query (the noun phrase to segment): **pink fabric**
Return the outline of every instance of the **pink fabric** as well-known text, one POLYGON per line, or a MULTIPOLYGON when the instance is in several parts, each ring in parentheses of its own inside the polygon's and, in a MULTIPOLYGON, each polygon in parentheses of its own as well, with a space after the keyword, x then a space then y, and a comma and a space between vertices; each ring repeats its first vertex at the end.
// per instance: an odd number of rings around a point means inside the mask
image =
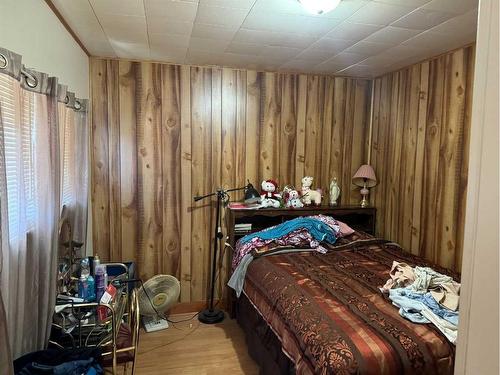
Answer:
POLYGON ((354 229, 353 229, 345 223, 338 220, 337 221, 337 222, 340 228, 340 230, 338 233, 338 238, 340 238, 345 237, 354 233, 354 229))

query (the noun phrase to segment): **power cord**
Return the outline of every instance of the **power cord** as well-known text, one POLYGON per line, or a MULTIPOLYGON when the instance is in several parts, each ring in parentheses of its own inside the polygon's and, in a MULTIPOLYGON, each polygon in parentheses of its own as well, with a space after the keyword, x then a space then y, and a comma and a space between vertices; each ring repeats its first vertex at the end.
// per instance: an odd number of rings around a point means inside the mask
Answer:
MULTIPOLYGON (((174 325, 180 323, 186 322, 194 319, 198 315, 200 311, 197 312, 188 318, 174 321, 167 318, 164 314, 159 312, 154 305, 150 296, 147 290, 144 286, 142 279, 135 279, 131 280, 116 280, 119 284, 127 282, 139 282, 151 306, 159 318, 163 319, 170 323, 174 325)), ((233 248, 227 241, 224 245, 225 245, 219 255, 218 263, 217 272, 214 282, 218 281, 220 274, 220 269, 222 268, 222 264, 226 251, 227 247, 233 248)), ((214 305, 214 308, 220 303, 220 297, 214 305)), ((219 295, 223 294, 221 288, 219 288, 219 295)))
POLYGON ((187 319, 184 319, 176 321, 171 320, 168 318, 162 313, 158 311, 154 305, 150 296, 147 290, 144 286, 142 279, 135 279, 131 280, 116 280, 119 284, 127 282, 139 282, 141 285, 141 287, 145 294, 151 306, 159 318, 163 319, 170 323, 174 325, 178 323, 186 322, 191 320, 198 315, 199 312, 197 312, 191 317, 187 319))

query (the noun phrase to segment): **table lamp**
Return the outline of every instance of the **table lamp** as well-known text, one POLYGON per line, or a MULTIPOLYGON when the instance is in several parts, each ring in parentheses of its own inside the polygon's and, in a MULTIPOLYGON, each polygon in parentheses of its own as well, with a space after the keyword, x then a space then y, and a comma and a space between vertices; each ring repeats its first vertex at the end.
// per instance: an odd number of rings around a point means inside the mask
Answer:
POLYGON ((360 203, 361 207, 364 208, 368 206, 369 204, 368 198, 369 192, 368 188, 374 187, 377 183, 376 177, 373 169, 370 165, 366 164, 365 165, 361 165, 355 174, 352 179, 353 184, 357 186, 361 187, 360 192, 362 196, 362 200, 360 203))

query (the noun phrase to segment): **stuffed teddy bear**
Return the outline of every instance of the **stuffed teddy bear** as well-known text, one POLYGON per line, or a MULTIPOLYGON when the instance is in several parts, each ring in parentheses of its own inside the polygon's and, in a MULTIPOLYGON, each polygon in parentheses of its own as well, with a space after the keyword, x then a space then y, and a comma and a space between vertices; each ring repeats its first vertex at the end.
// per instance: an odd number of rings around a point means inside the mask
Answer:
POLYGON ((270 179, 262 181, 261 186, 262 191, 261 192, 261 206, 265 208, 270 207, 279 208, 281 204, 280 200, 282 196, 277 192, 278 188, 278 185, 276 181, 270 179))
POLYGON ((285 206, 288 208, 300 208, 304 206, 301 200, 300 199, 299 192, 292 187, 287 186, 284 190, 285 194, 285 206))

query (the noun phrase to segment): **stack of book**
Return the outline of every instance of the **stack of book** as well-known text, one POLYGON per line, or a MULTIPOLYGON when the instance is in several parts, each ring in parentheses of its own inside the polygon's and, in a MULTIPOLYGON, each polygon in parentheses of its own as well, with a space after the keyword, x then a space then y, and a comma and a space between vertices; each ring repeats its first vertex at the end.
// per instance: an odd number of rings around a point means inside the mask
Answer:
POLYGON ((234 230, 235 234, 247 234, 251 232, 252 230, 252 224, 250 223, 238 223, 240 224, 235 224, 234 230))

